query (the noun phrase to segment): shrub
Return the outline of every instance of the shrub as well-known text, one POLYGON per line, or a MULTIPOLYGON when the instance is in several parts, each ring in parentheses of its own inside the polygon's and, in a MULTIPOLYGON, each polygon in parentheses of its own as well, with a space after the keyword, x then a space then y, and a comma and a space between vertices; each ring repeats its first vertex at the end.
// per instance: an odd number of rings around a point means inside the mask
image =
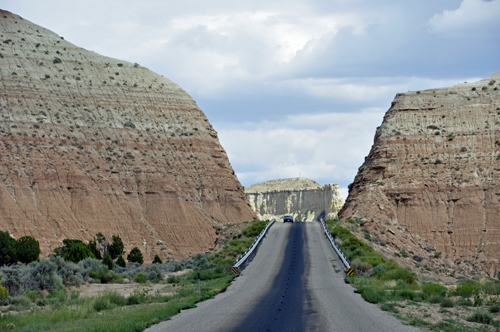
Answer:
POLYGON ((113 242, 112 243, 108 248, 108 252, 113 260, 119 258, 117 257, 124 254, 124 245, 121 238, 118 236, 113 235, 112 238, 113 242))
POLYGON ((12 305, 9 309, 16 311, 21 311, 28 310, 31 306, 31 300, 27 297, 22 295, 20 296, 16 296, 11 299, 11 303, 12 305))
POLYGON ((383 303, 381 307, 382 310, 391 312, 395 313, 399 313, 399 310, 395 307, 393 303, 383 303))
POLYGON ((17 261, 17 252, 16 254, 17 245, 16 240, 10 236, 10 234, 6 231, 4 232, 0 231, 0 266, 4 265, 15 264, 17 261))
POLYGON ((457 304, 463 306, 473 306, 473 302, 469 299, 462 299, 458 301, 457 304))
POLYGON ((432 283, 427 284, 423 285, 422 290, 425 293, 429 295, 433 295, 436 294, 442 296, 443 296, 446 294, 447 288, 441 285, 432 283))
POLYGON ((1 287, 0 285, 0 305, 2 305, 6 302, 8 297, 9 297, 9 292, 5 287, 1 287))
POLYGON ((428 302, 433 303, 441 303, 443 299, 443 297, 439 295, 435 294, 435 295, 430 296, 429 295, 428 302))
POLYGON ((108 271, 107 266, 103 264, 98 260, 94 258, 90 257, 88 257, 77 264, 80 269, 81 267, 82 275, 82 276, 85 280, 89 275, 91 271, 108 271))
POLYGON ((138 272, 140 273, 137 273, 133 280, 138 283, 146 283, 147 281, 147 274, 143 272, 138 272))
POLYGON ((107 299, 103 297, 97 297, 94 302, 93 307, 95 311, 99 312, 103 310, 105 310, 109 308, 109 301, 107 301, 107 299))
POLYGON ((385 291, 381 290, 378 290, 366 287, 362 287, 356 290, 365 299, 365 301, 372 303, 379 303, 384 302, 385 295, 386 295, 385 291))
POLYGON ((64 285, 67 286, 79 286, 83 284, 84 280, 83 276, 84 272, 82 268, 78 265, 72 262, 66 261, 60 256, 51 256, 50 261, 54 263, 57 267, 56 274, 60 276, 64 285))
POLYGON ((135 124, 130 121, 126 121, 128 122, 125 122, 123 126, 125 127, 123 128, 129 128, 134 129, 136 128, 135 124))
POLYGON ((71 246, 71 247, 68 252, 65 253, 63 257, 65 260, 70 261, 76 263, 89 257, 95 258, 94 254, 92 252, 88 246, 82 243, 76 243, 71 246))
POLYGON ((56 290, 50 291, 48 296, 46 297, 49 298, 57 298, 59 302, 63 303, 66 302, 67 297, 67 293, 65 289, 58 289, 60 290, 56 290))
POLYGON ((57 264, 50 260, 41 260, 33 266, 32 275, 34 280, 38 285, 38 289, 42 290, 44 289, 50 291, 64 288, 61 276, 57 275, 57 264))
POLYGON ((40 254, 40 249, 39 242, 34 238, 30 236, 25 236, 18 239, 16 243, 16 247, 17 259, 21 262, 26 264, 37 260, 40 254))
POLYGON ((382 275, 382 279, 385 280, 402 280, 409 285, 414 284, 416 281, 414 274, 409 270, 404 268, 398 267, 388 270, 388 271, 382 275))
POLYGON ((410 300, 413 300, 418 297, 417 296, 415 292, 413 290, 407 289, 404 289, 397 291, 396 294, 398 297, 402 297, 402 298, 410 300))
POLYGON ((153 264, 163 264, 163 262, 160 257, 156 254, 153 261, 153 264))
POLYGON ((41 298, 36 300, 36 304, 39 306, 52 306, 56 305, 60 303, 59 298, 55 297, 51 298, 41 298))
POLYGON ((489 308, 489 312, 492 313, 499 313, 500 311, 500 306, 498 305, 493 305, 493 306, 489 308))
POLYGON ((472 296, 474 288, 469 285, 465 284, 463 285, 461 285, 456 288, 456 294, 464 298, 468 298, 472 296))
POLYGON ((31 302, 35 302, 40 296, 39 292, 36 290, 24 290, 23 293, 24 296, 28 297, 31 301, 31 302))
POLYGON ((60 58, 56 57, 53 59, 53 63, 56 64, 62 63, 62 60, 60 58))
POLYGON ((266 226, 267 222, 265 221, 257 221, 253 223, 252 224, 252 225, 243 230, 242 235, 246 237, 255 237, 261 233, 262 231, 266 226))
POLYGON ((449 308, 454 307, 455 303, 449 298, 443 298, 441 302, 441 307, 445 308, 449 308))
POLYGON ((102 262, 107 266, 109 270, 113 270, 114 264, 113 260, 109 252, 109 250, 104 257, 102 262))
POLYGON ((113 272, 106 269, 107 270, 91 271, 88 275, 92 278, 100 281, 100 283, 106 284, 113 280, 114 276, 113 272))
POLYGON ((144 302, 145 298, 138 295, 132 295, 127 298, 127 305, 131 305, 142 304, 140 303, 144 302))
POLYGON ((467 318, 467 321, 472 322, 480 323, 485 324, 490 324, 492 321, 494 317, 492 314, 481 311, 476 311, 473 315, 467 318))
POLYGON ((10 266, 4 266, 0 268, 0 272, 3 276, 2 281, 3 286, 8 290, 10 296, 14 296, 21 295, 23 290, 30 288, 30 285, 34 289, 38 285, 31 285, 33 279, 31 275, 32 269, 24 264, 18 263, 10 266))
POLYGON ((167 283, 173 284, 177 284, 180 283, 181 278, 177 276, 171 276, 167 277, 167 283))
POLYGON ((117 261, 116 259, 116 264, 121 267, 126 267, 126 263, 122 255, 119 255, 117 261))
POLYGON ((136 262, 141 264, 142 266, 143 262, 143 256, 139 248, 135 247, 134 247, 129 254, 128 253, 127 260, 130 262, 136 262))
POLYGON ((122 306, 126 305, 127 301, 125 297, 115 291, 111 292, 108 292, 103 295, 109 302, 109 303, 114 304, 118 306, 122 306))

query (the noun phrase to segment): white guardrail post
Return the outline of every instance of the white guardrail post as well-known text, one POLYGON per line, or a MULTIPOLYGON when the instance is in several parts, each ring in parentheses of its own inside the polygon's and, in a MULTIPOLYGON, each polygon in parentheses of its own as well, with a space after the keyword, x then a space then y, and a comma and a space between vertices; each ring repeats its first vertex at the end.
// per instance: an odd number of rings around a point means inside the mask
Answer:
POLYGON ((345 268, 345 272, 351 269, 350 265, 350 261, 335 241, 333 237, 329 231, 324 220, 320 217, 320 221, 322 225, 323 229, 333 248, 341 260, 345 268))
POLYGON ((274 218, 270 220, 266 226, 256 238, 252 244, 243 254, 239 256, 235 263, 231 268, 233 273, 237 276, 238 276, 241 270, 240 268, 250 256, 254 251, 258 245, 265 235, 268 229, 273 225, 276 220, 274 218))

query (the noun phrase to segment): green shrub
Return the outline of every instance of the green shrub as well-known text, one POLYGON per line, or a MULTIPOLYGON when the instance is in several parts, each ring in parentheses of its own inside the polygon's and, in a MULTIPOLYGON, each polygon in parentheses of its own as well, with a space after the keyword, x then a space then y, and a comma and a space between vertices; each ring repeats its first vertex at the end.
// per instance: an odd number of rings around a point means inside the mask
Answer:
POLYGON ((36 300, 36 305, 43 307, 44 306, 54 306, 60 304, 59 298, 40 298, 36 300))
POLYGON ((395 313, 399 313, 399 310, 395 307, 393 303, 383 303, 381 307, 382 310, 391 312, 395 313))
POLYGON ((171 276, 167 277, 167 283, 172 284, 176 284, 180 283, 181 278, 177 276, 171 276))
POLYGON ((49 298, 57 298, 60 303, 65 303, 67 298, 67 294, 66 290, 54 290, 48 293, 50 294, 46 297, 49 298))
POLYGON ((367 287, 362 287, 358 289, 357 290, 357 291, 367 302, 374 303, 374 304, 384 302, 386 295, 385 291, 381 290, 379 290, 367 287))
POLYGON ((476 311, 473 315, 467 318, 467 321, 472 322, 480 323, 485 324, 490 324, 492 321, 494 317, 492 314, 481 311, 476 311))
POLYGON ((125 268, 126 267, 126 263, 122 255, 119 255, 117 261, 116 259, 116 264, 121 267, 125 268))
POLYGON ((417 295, 413 290, 407 289, 403 289, 396 292, 396 296, 404 298, 404 299, 413 300, 417 297, 417 295))
POLYGON ((99 312, 107 309, 110 307, 110 303, 109 302, 106 298, 102 297, 97 297, 94 302, 93 305, 94 310, 97 312, 99 312))
POLYGON ((21 295, 21 296, 12 297, 10 301, 11 305, 8 310, 15 311, 23 311, 27 310, 31 308, 31 303, 30 299, 25 296, 21 295))
POLYGON ((143 256, 139 248, 138 247, 134 247, 130 252, 127 257, 127 260, 130 262, 136 262, 141 264, 142 266, 144 259, 143 261, 143 256))
POLYGON ((112 258, 109 252, 109 250, 104 257, 102 262, 107 266, 109 270, 112 270, 114 266, 114 263, 112 258))
POLYGON ((39 242, 34 238, 30 236, 25 236, 18 239, 16 243, 16 247, 17 259, 21 262, 27 264, 36 260, 37 260, 40 254, 40 249, 39 242))
POLYGON ((259 235, 266 226, 267 222, 268 221, 257 221, 253 223, 253 224, 242 231, 242 235, 246 237, 255 237, 259 235))
POLYGON ((140 272, 136 274, 134 278, 134 281, 138 283, 146 283, 148 279, 147 278, 147 274, 143 272, 140 272))
POLYGON ((111 292, 108 292, 103 295, 103 297, 107 299, 110 302, 108 303, 114 304, 118 306, 123 306, 127 304, 127 301, 125 297, 115 291, 111 292))
POLYGON ((473 302, 469 299, 462 299, 458 301, 457 304, 463 306, 473 306, 473 302))
POLYGON ((442 306, 440 307, 446 308, 450 308, 455 306, 455 304, 452 299, 448 298, 443 298, 440 305, 442 306))
POLYGON ((381 277, 382 280, 402 280, 409 285, 415 284, 416 280, 415 275, 409 270, 405 268, 397 267, 396 267, 384 273, 381 277))
POLYGON ((163 264, 163 262, 160 257, 156 254, 152 263, 155 264, 163 264))
POLYGON ((472 296, 474 290, 472 286, 468 285, 464 284, 466 285, 461 285, 456 288, 456 294, 464 298, 468 298, 472 296))
POLYGON ((490 307, 489 310, 490 313, 499 313, 500 311, 500 306, 498 305, 494 305, 490 307))
POLYGON ((82 268, 76 264, 69 261, 65 261, 62 257, 58 256, 51 256, 49 260, 56 265, 56 274, 60 276, 64 285, 67 286, 81 286, 84 282, 83 276, 84 272, 82 268))
POLYGON ((433 283, 429 283, 422 286, 422 291, 427 294, 429 295, 433 295, 435 294, 443 296, 446 294, 447 290, 447 288, 441 285, 433 283))
POLYGON ((91 271, 89 274, 90 277, 94 279, 96 279, 100 281, 100 283, 105 284, 110 282, 113 280, 114 276, 113 272, 108 270, 102 270, 98 271, 91 271))
POLYGON ((141 296, 137 295, 130 295, 127 299, 127 305, 135 305, 143 303, 145 300, 145 298, 141 296))
POLYGON ((441 303, 443 299, 444 298, 440 295, 435 294, 430 296, 429 295, 428 302, 433 303, 441 303))
POLYGON ((32 303, 36 302, 36 301, 40 296, 39 292, 36 290, 24 290, 23 293, 23 295, 29 298, 32 303))
POLYGON ((9 296, 9 291, 5 288, 1 286, 0 287, 0 305, 3 305, 7 300, 9 296))
POLYGON ((61 276, 57 275, 57 267, 56 263, 50 260, 40 260, 33 268, 31 273, 33 280, 37 283, 40 290, 46 290, 51 291, 53 290, 64 289, 64 287, 61 276))
POLYGON ((124 254, 124 245, 122 239, 118 236, 113 235, 112 238, 112 244, 108 246, 108 251, 112 259, 117 259, 119 256, 124 254))
POLYGON ((17 259, 17 244, 15 239, 11 237, 7 231, 4 232, 0 231, 0 266, 5 265, 15 264, 18 260, 17 259))
POLYGON ((74 243, 70 248, 63 256, 63 257, 66 261, 70 261, 76 263, 89 257, 94 258, 95 258, 94 254, 93 254, 88 246, 82 243, 74 243))

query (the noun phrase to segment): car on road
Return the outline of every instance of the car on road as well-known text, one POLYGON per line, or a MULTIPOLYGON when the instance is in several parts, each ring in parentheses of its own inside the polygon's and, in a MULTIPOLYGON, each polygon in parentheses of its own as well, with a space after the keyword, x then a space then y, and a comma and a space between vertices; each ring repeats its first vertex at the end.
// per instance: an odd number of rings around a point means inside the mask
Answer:
POLYGON ((286 222, 292 222, 293 224, 293 216, 285 215, 287 216, 284 216, 283 220, 284 224, 286 222))

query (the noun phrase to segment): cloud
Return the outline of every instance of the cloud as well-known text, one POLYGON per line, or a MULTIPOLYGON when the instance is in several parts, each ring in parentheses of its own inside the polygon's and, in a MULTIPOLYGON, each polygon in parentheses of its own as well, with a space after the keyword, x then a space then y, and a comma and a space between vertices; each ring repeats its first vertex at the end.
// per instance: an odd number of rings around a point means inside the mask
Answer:
POLYGON ((462 38, 465 36, 474 36, 478 37, 485 36, 497 36, 500 32, 500 0, 489 1, 479 0, 463 0, 458 9, 452 10, 445 10, 441 13, 436 14, 429 20, 427 26, 431 32, 441 34, 462 38))
POLYGON ((358 168, 363 163, 363 158, 369 152, 375 130, 374 124, 380 124, 385 110, 379 109, 369 109, 357 114, 341 113, 332 113, 311 115, 305 114, 290 116, 279 122, 246 123, 243 129, 224 129, 219 131, 220 140, 227 152, 230 160, 242 184, 247 186, 257 182, 278 178, 285 178, 302 176, 310 178, 323 184, 328 183, 341 183, 344 187, 353 180, 358 168))

